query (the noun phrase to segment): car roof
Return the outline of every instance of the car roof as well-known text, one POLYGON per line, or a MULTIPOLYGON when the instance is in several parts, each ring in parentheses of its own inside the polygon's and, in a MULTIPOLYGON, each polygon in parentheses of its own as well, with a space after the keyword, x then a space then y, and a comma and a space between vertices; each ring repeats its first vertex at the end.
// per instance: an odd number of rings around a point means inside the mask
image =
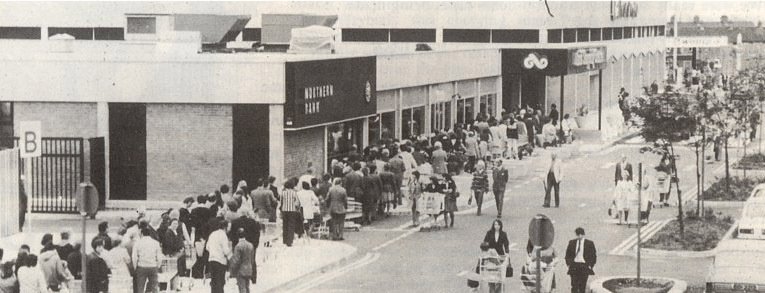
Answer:
POLYGON ((739 252, 751 254, 765 254, 765 240, 739 239, 727 239, 722 241, 718 244, 717 251, 717 256, 726 253, 732 253, 739 252))

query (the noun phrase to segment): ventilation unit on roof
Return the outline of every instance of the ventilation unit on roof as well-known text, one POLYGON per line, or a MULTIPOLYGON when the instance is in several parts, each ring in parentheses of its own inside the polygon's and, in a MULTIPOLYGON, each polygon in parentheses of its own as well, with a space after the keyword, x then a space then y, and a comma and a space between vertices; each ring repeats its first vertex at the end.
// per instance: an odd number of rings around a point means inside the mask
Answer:
MULTIPOLYGON (((290 47, 291 42, 293 38, 293 29, 307 28, 313 26, 325 27, 331 29, 334 35, 334 26, 338 18, 336 15, 316 15, 294 14, 262 14, 261 43, 270 51, 283 51, 290 47)), ((319 37, 323 38, 327 35, 329 30, 314 28, 306 30, 297 30, 299 40, 296 40, 297 43, 309 42, 308 39, 319 37)), ((331 41, 334 42, 334 36, 331 41)))

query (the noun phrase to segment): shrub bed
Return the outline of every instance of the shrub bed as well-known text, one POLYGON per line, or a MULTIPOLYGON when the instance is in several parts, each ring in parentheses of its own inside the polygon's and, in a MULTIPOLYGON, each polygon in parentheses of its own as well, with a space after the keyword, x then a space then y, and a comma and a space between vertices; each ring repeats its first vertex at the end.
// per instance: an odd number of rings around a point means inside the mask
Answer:
POLYGON ((756 153, 754 154, 750 154, 740 159, 737 163, 733 164, 733 168, 740 169, 746 168, 747 169, 765 169, 765 154, 756 153))
POLYGON ((730 180, 730 189, 727 189, 724 177, 715 182, 702 193, 703 200, 722 201, 745 201, 749 196, 753 188, 758 184, 765 183, 765 178, 751 178, 753 177, 742 178, 734 176, 730 180))
POLYGON ((719 242, 735 221, 729 216, 723 216, 719 213, 714 213, 712 209, 707 209, 704 217, 695 216, 695 211, 689 212, 687 217, 684 219, 685 229, 683 239, 680 235, 679 223, 676 219, 670 222, 660 230, 643 245, 642 248, 676 251, 676 250, 703 251, 714 249, 719 242))
POLYGON ((669 291, 675 283, 671 281, 651 279, 641 279, 639 285, 636 278, 619 278, 609 280, 603 283, 603 288, 615 293, 665 293, 669 291))

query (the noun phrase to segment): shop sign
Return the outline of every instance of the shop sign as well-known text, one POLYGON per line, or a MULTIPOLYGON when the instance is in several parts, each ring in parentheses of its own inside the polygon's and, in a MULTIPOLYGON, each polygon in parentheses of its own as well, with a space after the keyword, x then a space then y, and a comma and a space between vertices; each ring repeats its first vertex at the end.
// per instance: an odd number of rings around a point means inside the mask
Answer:
POLYGON ((567 49, 504 49, 502 52, 502 69, 503 73, 514 74, 540 73, 546 75, 555 76, 565 74, 567 65, 567 49))
POLYGON ((535 52, 532 52, 528 54, 528 56, 524 59, 523 63, 524 67, 528 69, 532 69, 535 67, 539 69, 544 69, 548 66, 549 62, 549 61, 546 56, 542 55, 539 54, 535 52))
POLYGON ((702 36, 700 37, 677 37, 669 38, 667 46, 669 48, 710 48, 725 47, 729 45, 727 36, 702 36))
POLYGON ((611 20, 622 18, 633 18, 637 17, 638 11, 638 3, 635 1, 617 1, 611 0, 611 20))
POLYGON ((359 58, 350 58, 294 62, 286 62, 286 83, 287 87, 284 116, 286 129, 296 129, 353 119, 375 114, 376 110, 375 88, 376 80, 376 61, 374 57, 363 57, 359 58))
POLYGON ((607 56, 605 47, 591 47, 589 48, 578 48, 569 50, 569 65, 568 72, 575 73, 593 70, 602 69, 605 67, 607 56))

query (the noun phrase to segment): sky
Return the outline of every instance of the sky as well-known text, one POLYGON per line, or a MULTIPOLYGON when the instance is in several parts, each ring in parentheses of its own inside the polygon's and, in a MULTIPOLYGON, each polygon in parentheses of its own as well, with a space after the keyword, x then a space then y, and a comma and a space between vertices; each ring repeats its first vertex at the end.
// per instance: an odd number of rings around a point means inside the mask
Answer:
POLYGON ((761 1, 721 1, 668 1, 668 15, 678 15, 680 21, 692 21, 694 15, 698 15, 702 21, 719 21, 721 15, 727 15, 730 20, 748 20, 756 23, 759 19, 765 21, 765 2, 761 1))

